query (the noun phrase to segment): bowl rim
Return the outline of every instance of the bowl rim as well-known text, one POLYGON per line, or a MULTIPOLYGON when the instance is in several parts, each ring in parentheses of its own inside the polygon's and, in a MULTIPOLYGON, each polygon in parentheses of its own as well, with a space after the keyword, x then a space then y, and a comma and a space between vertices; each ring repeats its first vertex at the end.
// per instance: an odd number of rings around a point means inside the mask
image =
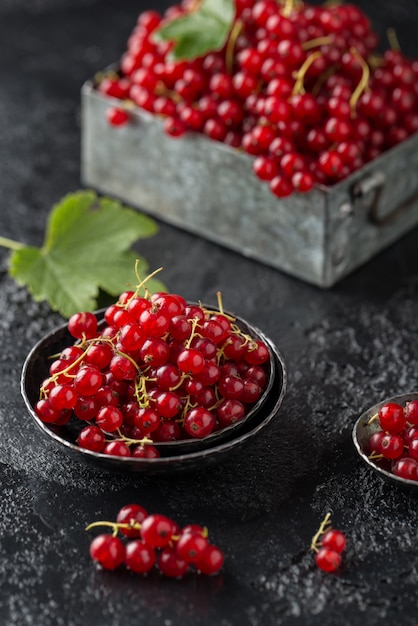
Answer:
MULTIPOLYGON (((243 428, 234 435, 233 431, 229 432, 229 436, 214 445, 209 445, 194 451, 174 454, 153 458, 119 457, 84 449, 52 430, 53 424, 44 423, 35 413, 29 399, 26 387, 28 370, 34 357, 45 342, 59 335, 67 330, 67 323, 63 323, 41 337, 30 350, 23 364, 20 383, 20 390, 27 409, 36 425, 47 438, 70 453, 86 461, 100 463, 102 466, 116 464, 122 468, 134 465, 139 468, 159 468, 194 460, 204 460, 208 457, 218 454, 245 442, 257 434, 269 424, 277 413, 283 401, 287 388, 288 375, 282 355, 270 339, 257 328, 236 315, 225 311, 236 319, 250 327, 266 341, 276 366, 275 371, 276 383, 280 384, 280 392, 274 397, 274 405, 270 407, 267 415, 251 424, 255 417, 251 420, 247 430, 245 430, 246 420, 243 420, 243 428)), ((97 315, 102 313, 107 309, 102 309, 93 312, 97 315)), ((275 389, 275 381, 273 380, 270 392, 275 389)), ((217 310, 216 306, 207 306, 211 310, 217 310)), ((179 440, 180 445, 190 440, 179 440)), ((164 451, 169 450, 168 446, 164 446, 164 451)))
POLYGON ((367 423, 379 410, 385 404, 391 402, 402 404, 411 400, 418 400, 418 391, 407 392, 386 398, 365 410, 361 414, 355 422, 352 431, 352 438, 354 446, 362 460, 374 471, 388 481, 399 486, 400 485, 410 488, 418 489, 418 481, 416 481, 397 476, 391 472, 379 466, 371 460, 365 452, 360 442, 359 431, 362 427, 367 427, 367 423))

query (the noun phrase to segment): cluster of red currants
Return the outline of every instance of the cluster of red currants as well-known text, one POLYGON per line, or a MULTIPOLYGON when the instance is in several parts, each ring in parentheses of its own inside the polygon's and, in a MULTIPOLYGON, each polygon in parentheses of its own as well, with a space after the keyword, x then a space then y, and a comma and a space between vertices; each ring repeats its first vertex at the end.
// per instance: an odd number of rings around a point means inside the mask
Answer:
POLYGON ((187 303, 183 297, 176 294, 160 293, 139 295, 139 290, 122 293, 117 302, 105 310, 103 324, 99 324, 96 316, 91 312, 76 313, 69 319, 68 330, 76 342, 65 348, 50 365, 49 376, 41 385, 39 401, 35 404, 35 412, 43 422, 63 425, 73 417, 87 423, 78 435, 78 446, 89 450, 117 456, 154 458, 161 455, 153 443, 204 437, 244 419, 250 409, 261 397, 268 383, 270 352, 266 342, 243 333, 234 318, 220 310, 207 310, 201 305, 187 303))
MULTIPOLYGON (((152 10, 141 13, 120 62, 120 72, 103 76, 96 88, 101 92, 164 118, 164 129, 170 136, 179 137, 187 131, 194 131, 252 155, 254 172, 279 197, 289 196, 293 191, 307 192, 316 184, 332 185, 416 132, 418 128, 418 62, 407 58, 394 45, 382 55, 377 54, 378 38, 365 14, 354 4, 327 3, 323 6, 312 6, 298 0, 279 2, 275 0, 235 0, 236 15, 227 42, 222 50, 209 52, 198 58, 176 61, 171 60, 172 42, 160 41, 155 36, 161 25, 195 10, 196 1, 184 0, 161 15, 152 10)), ((117 106, 108 110, 110 124, 120 125, 129 121, 129 107, 117 106)))
POLYGON ((124 564, 128 570, 138 574, 146 574, 156 566, 163 575, 174 578, 182 577, 192 566, 197 572, 207 575, 217 574, 222 567, 224 560, 223 552, 208 540, 208 530, 196 524, 191 524, 181 528, 172 520, 161 514, 149 514, 142 506, 135 504, 128 504, 119 511, 115 522, 102 521, 90 523, 86 530, 99 527, 110 527, 114 532, 97 535, 90 545, 90 557, 105 570, 113 570, 124 564), (119 532, 123 539, 118 536, 119 532))
POLYGON ((331 520, 328 512, 312 540, 311 548, 315 553, 315 562, 319 569, 326 572, 334 572, 340 567, 342 560, 342 555, 346 546, 346 539, 345 535, 342 531, 330 527, 331 520))
POLYGON ((391 402, 384 404, 370 421, 378 420, 380 428, 369 437, 369 458, 375 462, 384 464, 395 476, 414 481, 418 481, 418 399, 406 403, 404 407, 397 403, 391 402))

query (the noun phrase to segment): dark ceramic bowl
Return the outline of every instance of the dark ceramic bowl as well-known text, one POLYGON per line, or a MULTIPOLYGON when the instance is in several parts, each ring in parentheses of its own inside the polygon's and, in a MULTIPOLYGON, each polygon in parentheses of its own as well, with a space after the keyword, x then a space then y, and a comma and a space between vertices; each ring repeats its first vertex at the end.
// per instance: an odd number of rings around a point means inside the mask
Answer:
MULTIPOLYGON (((43 423, 34 412, 34 407, 39 397, 40 384, 49 376, 50 355, 58 354, 66 347, 73 344, 74 340, 68 332, 66 324, 61 326, 43 338, 36 344, 28 355, 23 366, 21 381, 21 392, 30 415, 45 436, 72 456, 86 462, 109 470, 126 471, 168 472, 201 467, 216 464, 239 449, 270 424, 280 408, 286 389, 287 379, 285 366, 281 355, 273 343, 256 328, 234 315, 236 322, 243 331, 255 338, 259 338, 266 342, 270 352, 268 367, 268 385, 259 401, 254 405, 244 419, 203 439, 188 439, 172 442, 154 444, 159 450, 162 457, 155 459, 142 459, 118 457, 82 449, 76 443, 78 432, 85 423, 78 420, 72 420, 64 426, 43 423)), ((99 320, 103 315, 103 310, 97 313, 99 320)))
POLYGON ((418 482, 400 477, 393 474, 390 469, 377 461, 369 459, 368 443, 371 435, 375 432, 380 429, 378 421, 374 420, 370 423, 370 419, 377 414, 380 408, 385 404, 389 402, 400 403, 403 407, 407 401, 418 400, 418 392, 413 392, 388 398, 371 407, 360 416, 356 422, 353 429, 352 434, 354 445, 361 458, 373 471, 392 484, 408 489, 410 489, 418 493, 418 482))

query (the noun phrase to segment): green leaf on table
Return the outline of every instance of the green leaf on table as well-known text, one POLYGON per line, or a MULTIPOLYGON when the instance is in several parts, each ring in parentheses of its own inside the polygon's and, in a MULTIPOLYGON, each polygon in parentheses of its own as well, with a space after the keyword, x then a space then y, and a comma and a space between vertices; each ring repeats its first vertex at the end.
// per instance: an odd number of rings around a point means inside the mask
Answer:
POLYGON ((155 32, 155 36, 161 40, 174 42, 174 46, 171 52, 172 57, 176 60, 193 59, 202 56, 211 51, 220 50, 225 45, 235 17, 235 7, 234 0, 202 0, 198 9, 174 19, 164 24, 155 32))
MULTIPOLYGON (((117 200, 99 196, 93 191, 88 190, 66 195, 50 212, 43 247, 23 246, 13 252, 10 258, 10 273, 17 283, 27 287, 36 301, 47 300, 52 308, 67 318, 77 311, 91 311, 97 308, 97 300, 100 290, 117 297, 121 292, 138 284, 138 280, 135 274, 135 263, 139 260, 138 269, 143 279, 148 274, 148 263, 129 248, 136 240, 154 235, 157 231, 157 225, 155 221, 135 210, 124 206, 117 200)), ((151 278, 147 285, 150 292, 165 290, 163 283, 151 278)))

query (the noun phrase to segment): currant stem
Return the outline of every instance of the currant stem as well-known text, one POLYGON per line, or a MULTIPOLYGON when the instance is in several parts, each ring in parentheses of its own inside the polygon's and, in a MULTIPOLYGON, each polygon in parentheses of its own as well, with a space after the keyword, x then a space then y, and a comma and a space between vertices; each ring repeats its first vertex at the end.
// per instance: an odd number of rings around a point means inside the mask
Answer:
POLYGON ((231 30, 228 40, 225 55, 225 61, 226 69, 228 74, 233 74, 234 51, 236 42, 243 28, 243 24, 241 20, 237 20, 234 24, 231 30))
POLYGON ((129 438, 124 436, 118 428, 117 432, 118 436, 117 438, 112 438, 112 441, 121 441, 125 443, 127 445, 142 445, 151 444, 154 442, 146 436, 142 439, 135 439, 129 438))
POLYGON ((324 37, 320 37, 312 39, 307 41, 302 44, 302 49, 307 50, 317 47, 317 46, 331 44, 332 42, 332 38, 328 36, 322 36, 324 37))
POLYGON ((392 27, 391 27, 387 29, 387 36, 388 40, 391 50, 399 52, 401 51, 401 49, 397 35, 396 30, 392 27))
POLYGON ((45 384, 48 382, 55 382, 59 377, 63 375, 75 378, 75 375, 69 374, 70 370, 75 366, 82 362, 86 354, 88 347, 76 360, 72 362, 64 369, 56 373, 52 376, 48 378, 44 385, 40 387, 41 396, 44 392, 45 388, 45 384))
POLYGON ((307 71, 309 67, 315 60, 321 56, 321 52, 317 51, 310 54, 299 69, 294 75, 296 79, 295 84, 293 88, 292 95, 297 95, 305 93, 304 84, 304 78, 307 71))
POLYGON ((217 297, 218 307, 221 314, 223 314, 223 309, 222 296, 222 292, 220 291, 217 292, 217 297))
POLYGON ((311 544, 311 550, 318 552, 318 541, 320 536, 324 533, 326 526, 330 524, 331 522, 331 514, 327 513, 325 517, 321 523, 319 528, 317 532, 312 539, 311 544))
POLYGON ((294 8, 295 2, 295 0, 286 0, 282 11, 282 15, 285 17, 288 17, 292 12, 294 8))
POLYGON ((379 460, 385 457, 384 456, 383 454, 378 454, 374 452, 372 452, 367 458, 370 460, 379 460))
POLYGON ((139 294, 141 289, 145 289, 146 293, 147 292, 146 285, 147 282, 157 274, 163 270, 163 267, 158 268, 148 275, 143 279, 141 279, 140 274, 139 276, 138 267, 140 262, 137 258, 135 265, 135 273, 139 284, 138 284, 136 288, 135 295, 139 294))
POLYGON ((7 248, 11 250, 18 250, 23 248, 24 244, 21 243, 2 236, 0 236, 0 246, 3 247, 7 248))
POLYGON ((147 380, 145 376, 141 376, 139 380, 139 384, 135 382, 135 397, 139 406, 142 408, 149 406, 149 402, 147 394, 146 384, 147 380))
POLYGON ((197 318, 193 318, 192 321, 192 330, 190 336, 185 344, 186 349, 187 348, 190 348, 191 343, 195 336, 196 326, 198 325, 199 321, 197 318))
POLYGON ((133 524, 125 523, 120 523, 105 521, 98 521, 89 524, 85 529, 85 531, 89 531, 93 528, 105 526, 105 527, 109 527, 113 529, 113 536, 117 536, 119 529, 135 529, 140 530, 141 526, 137 521, 133 524))
POLYGON ((352 116, 356 115, 355 114, 355 109, 358 101, 363 92, 365 91, 368 86, 370 75, 370 70, 368 64, 355 48, 351 48, 350 51, 353 55, 357 57, 361 65, 362 69, 362 76, 356 88, 350 98, 349 102, 352 112, 352 116))
POLYGON ((161 83, 157 84, 156 88, 155 89, 155 95, 164 96, 170 97, 176 104, 180 103, 182 100, 181 96, 176 92, 173 90, 168 89, 164 84, 162 81, 161 83))
POLYGON ((367 425, 369 425, 375 421, 377 418, 378 420, 378 415, 377 413, 371 417, 367 423, 367 425))

